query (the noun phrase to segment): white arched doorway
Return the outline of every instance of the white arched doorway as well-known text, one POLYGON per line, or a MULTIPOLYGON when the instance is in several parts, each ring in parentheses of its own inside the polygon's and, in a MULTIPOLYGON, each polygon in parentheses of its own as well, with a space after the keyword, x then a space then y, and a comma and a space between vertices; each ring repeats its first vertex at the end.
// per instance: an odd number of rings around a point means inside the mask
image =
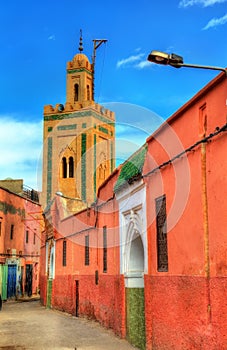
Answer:
POLYGON ((144 271, 144 250, 142 240, 139 234, 135 233, 132 239, 131 243, 129 261, 129 271, 134 272, 143 273, 144 271))
POLYGON ((126 314, 126 325, 127 337, 132 344, 142 349, 145 349, 145 322, 144 299, 144 281, 145 259, 142 222, 138 211, 130 209, 130 213, 126 213, 125 219, 127 223, 126 230, 125 254, 124 255, 125 261, 124 265, 125 271, 124 275, 125 279, 126 314))
POLYGON ((120 269, 121 273, 124 277, 125 287, 125 308, 126 330, 126 335, 128 339, 132 344, 141 349, 145 349, 146 340, 145 331, 145 317, 144 282, 144 275, 147 274, 148 268, 147 243, 146 196, 146 188, 142 180, 140 181, 136 181, 129 186, 116 193, 116 197, 119 204, 120 239, 120 269))
POLYGON ((130 213, 125 214, 126 223, 127 222, 126 226, 127 228, 124 256, 124 268, 125 282, 125 286, 131 288, 144 288, 144 268, 145 264, 144 259, 144 246, 141 234, 142 234, 142 224, 139 213, 135 210, 130 209, 130 213))

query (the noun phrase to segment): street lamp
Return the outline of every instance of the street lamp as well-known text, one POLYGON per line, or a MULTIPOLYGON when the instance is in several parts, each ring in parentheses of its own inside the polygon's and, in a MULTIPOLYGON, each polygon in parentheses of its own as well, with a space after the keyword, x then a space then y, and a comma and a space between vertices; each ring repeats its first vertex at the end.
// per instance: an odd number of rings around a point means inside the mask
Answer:
POLYGON ((79 198, 76 198, 65 196, 62 192, 58 191, 54 193, 56 194, 54 195, 56 195, 67 200, 71 201, 75 201, 80 202, 88 207, 89 206, 88 202, 83 200, 79 198))
POLYGON ((83 200, 79 198, 74 198, 63 195, 63 193, 59 191, 58 191, 54 193, 56 194, 56 195, 63 198, 71 200, 75 200, 83 202, 83 200))
POLYGON ((198 68, 214 70, 224 71, 227 77, 227 69, 222 67, 208 66, 191 64, 187 64, 183 62, 183 57, 173 53, 169 54, 164 52, 154 50, 148 55, 147 60, 149 61, 157 64, 168 65, 172 66, 176 68, 187 67, 194 68, 198 68))

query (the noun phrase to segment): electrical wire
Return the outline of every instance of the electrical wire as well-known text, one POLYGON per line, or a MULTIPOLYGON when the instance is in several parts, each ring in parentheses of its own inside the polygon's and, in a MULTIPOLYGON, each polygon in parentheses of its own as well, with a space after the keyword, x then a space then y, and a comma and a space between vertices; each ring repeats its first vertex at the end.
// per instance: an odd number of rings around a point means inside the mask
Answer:
POLYGON ((100 96, 101 92, 101 89, 103 77, 104 66, 106 53, 106 42, 103 44, 105 44, 104 47, 104 51, 102 63, 100 76, 99 83, 99 93, 97 99, 97 104, 99 101, 100 96))
POLYGON ((203 143, 205 143, 212 139, 212 138, 216 136, 222 132, 227 131, 227 124, 225 124, 220 128, 221 127, 216 127, 216 131, 212 133, 200 140, 195 143, 191 146, 187 148, 183 151, 178 154, 169 160, 165 162, 148 172, 149 173, 143 174, 142 173, 141 178, 143 178, 147 177, 151 175, 157 171, 163 168, 177 159, 181 157, 185 154, 193 150, 198 146, 203 143))

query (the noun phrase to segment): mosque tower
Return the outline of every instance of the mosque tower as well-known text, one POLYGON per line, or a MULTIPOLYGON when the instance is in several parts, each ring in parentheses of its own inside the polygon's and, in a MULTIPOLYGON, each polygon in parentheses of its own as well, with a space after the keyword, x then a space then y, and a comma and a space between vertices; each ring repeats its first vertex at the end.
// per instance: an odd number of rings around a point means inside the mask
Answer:
POLYGON ((100 185, 111 173, 115 167, 115 117, 114 113, 98 104, 94 100, 94 61, 90 63, 88 57, 83 53, 82 38, 81 34, 79 47, 79 51, 67 65, 66 83, 66 100, 65 104, 48 105, 44 106, 43 158, 42 195, 42 203, 44 208, 50 203, 57 193, 63 197, 74 198, 87 204, 95 202, 97 190, 100 185))

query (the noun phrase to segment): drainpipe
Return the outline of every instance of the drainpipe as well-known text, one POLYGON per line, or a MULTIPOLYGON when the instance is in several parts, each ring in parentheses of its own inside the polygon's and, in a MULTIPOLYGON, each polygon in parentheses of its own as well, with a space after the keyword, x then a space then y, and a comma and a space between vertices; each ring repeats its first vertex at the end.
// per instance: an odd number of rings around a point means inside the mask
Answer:
POLYGON ((204 267, 206 283, 207 306, 207 317, 208 323, 211 323, 211 310, 210 289, 210 267, 209 246, 209 232, 208 211, 208 206, 207 185, 207 176, 206 155, 206 143, 202 143, 201 146, 201 171, 202 199, 203 219, 204 241, 204 267))

